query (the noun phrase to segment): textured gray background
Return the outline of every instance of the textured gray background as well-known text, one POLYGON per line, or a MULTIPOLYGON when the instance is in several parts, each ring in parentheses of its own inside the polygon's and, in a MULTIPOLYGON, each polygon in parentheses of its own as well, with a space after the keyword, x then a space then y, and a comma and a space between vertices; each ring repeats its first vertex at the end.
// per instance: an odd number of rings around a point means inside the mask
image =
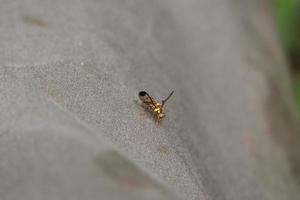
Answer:
POLYGON ((299 199, 299 134, 292 108, 290 86, 286 65, 279 46, 269 1, 197 0, 150 1, 145 0, 1 0, 0 15, 0 200, 21 200, 138 199, 173 199, 177 196, 182 199, 219 200, 293 200, 299 199), (172 90, 176 91, 166 106, 167 118, 157 127, 150 115, 143 115, 143 110, 135 102, 139 90, 146 90, 160 100, 172 90))

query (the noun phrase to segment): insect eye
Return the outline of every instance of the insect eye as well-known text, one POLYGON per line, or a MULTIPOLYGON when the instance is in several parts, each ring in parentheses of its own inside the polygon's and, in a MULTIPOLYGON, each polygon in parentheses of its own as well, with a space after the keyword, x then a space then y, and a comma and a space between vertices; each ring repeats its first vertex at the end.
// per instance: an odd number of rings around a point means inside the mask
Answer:
POLYGON ((140 91, 139 94, 139 96, 143 97, 144 96, 147 94, 145 91, 140 91))

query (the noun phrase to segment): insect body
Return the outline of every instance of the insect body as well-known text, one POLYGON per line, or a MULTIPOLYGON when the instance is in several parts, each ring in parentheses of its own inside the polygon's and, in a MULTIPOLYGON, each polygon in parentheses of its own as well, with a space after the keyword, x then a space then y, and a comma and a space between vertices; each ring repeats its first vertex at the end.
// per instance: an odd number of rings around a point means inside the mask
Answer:
POLYGON ((171 92, 166 99, 162 100, 162 103, 159 103, 154 100, 148 93, 144 91, 140 91, 139 93, 139 97, 142 102, 142 106, 149 110, 154 116, 156 121, 158 122, 162 120, 165 116, 164 109, 163 109, 165 104, 169 98, 173 95, 174 91, 171 92))

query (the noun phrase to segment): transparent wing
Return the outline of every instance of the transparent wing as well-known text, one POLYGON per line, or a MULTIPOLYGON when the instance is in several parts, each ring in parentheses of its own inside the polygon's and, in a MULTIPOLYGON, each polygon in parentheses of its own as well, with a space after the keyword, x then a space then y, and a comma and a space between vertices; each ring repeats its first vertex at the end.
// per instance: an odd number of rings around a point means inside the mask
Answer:
POLYGON ((146 92, 145 91, 141 91, 140 93, 139 91, 139 97, 141 101, 147 105, 155 105, 156 103, 154 99, 146 92))

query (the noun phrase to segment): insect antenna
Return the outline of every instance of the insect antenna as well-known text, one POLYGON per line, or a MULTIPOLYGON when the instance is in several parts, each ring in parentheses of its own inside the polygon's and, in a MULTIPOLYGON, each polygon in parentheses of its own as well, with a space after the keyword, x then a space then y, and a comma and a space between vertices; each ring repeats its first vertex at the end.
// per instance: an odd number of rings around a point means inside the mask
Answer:
POLYGON ((166 99, 162 100, 162 108, 164 105, 171 96, 173 95, 174 91, 172 91, 168 96, 166 99))

